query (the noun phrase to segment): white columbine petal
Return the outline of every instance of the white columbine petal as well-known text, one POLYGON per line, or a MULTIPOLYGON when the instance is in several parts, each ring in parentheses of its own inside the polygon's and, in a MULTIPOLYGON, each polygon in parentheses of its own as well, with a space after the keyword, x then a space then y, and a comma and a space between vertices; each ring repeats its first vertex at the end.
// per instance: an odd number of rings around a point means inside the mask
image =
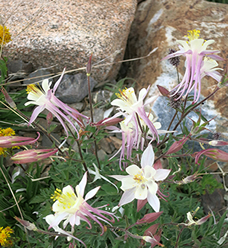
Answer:
POLYGON ((143 169, 146 165, 152 166, 154 162, 154 152, 152 146, 153 145, 149 145, 145 150, 142 155, 141 161, 141 165, 143 169))
POLYGON ((162 181, 166 179, 169 174, 171 170, 165 169, 158 169, 157 168, 156 173, 154 177, 155 181, 162 181))

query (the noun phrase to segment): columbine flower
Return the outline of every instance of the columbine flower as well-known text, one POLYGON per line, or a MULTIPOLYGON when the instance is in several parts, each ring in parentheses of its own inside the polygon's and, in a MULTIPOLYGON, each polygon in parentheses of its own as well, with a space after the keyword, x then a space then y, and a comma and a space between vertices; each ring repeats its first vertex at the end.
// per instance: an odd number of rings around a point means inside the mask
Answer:
MULTIPOLYGON (((71 186, 69 185, 63 188, 63 190, 56 189, 54 196, 51 197, 55 202, 52 207, 52 210, 56 213, 52 215, 52 220, 50 224, 49 228, 56 228, 62 220, 66 220, 63 223, 63 228, 65 228, 69 222, 73 229, 75 225, 79 226, 81 220, 85 221, 89 225, 89 229, 93 228, 92 227, 89 218, 93 221, 100 225, 102 231, 101 236, 104 232, 104 228, 102 224, 99 220, 101 220, 109 224, 109 221, 114 222, 113 214, 106 211, 101 210, 98 208, 94 208, 89 205, 86 201, 92 198, 96 194, 100 187, 97 187, 90 191, 86 195, 83 199, 85 187, 87 182, 87 173, 85 173, 80 183, 76 187, 76 194, 71 186), (110 216, 111 220, 104 216, 104 214, 110 216)), ((49 214, 46 218, 51 218, 49 214)))
POLYGON ((158 197, 155 195, 158 191, 158 185, 156 182, 165 180, 169 174, 171 170, 163 169, 156 169, 153 167, 154 159, 154 153, 151 145, 149 145, 143 153, 141 160, 141 169, 136 165, 127 166, 126 171, 129 175, 125 176, 116 175, 110 176, 122 182, 121 188, 124 192, 118 205, 121 206, 126 204, 134 200, 134 199, 143 200, 147 199, 152 208, 157 212, 159 211, 160 207, 160 203, 158 197))
POLYGON ((177 41, 180 45, 180 50, 167 56, 162 60, 168 59, 183 55, 186 57, 186 70, 183 78, 180 84, 174 88, 175 92, 172 94, 174 95, 178 92, 180 92, 180 96, 177 99, 181 98, 184 93, 186 92, 185 96, 187 96, 190 91, 194 88, 194 102, 197 102, 199 98, 201 89, 201 78, 206 75, 211 76, 218 81, 220 78, 219 72, 214 72, 220 68, 215 68, 217 62, 211 62, 210 66, 207 61, 204 57, 206 56, 212 59, 223 60, 222 58, 214 54, 220 52, 217 50, 207 50, 207 47, 213 43, 214 43, 214 40, 209 40, 205 41, 204 39, 199 39, 199 35, 200 31, 198 30, 189 30, 187 36, 190 41, 178 40, 177 41), (198 95, 197 93, 198 90, 198 95))
POLYGON ((33 113, 30 119, 29 124, 30 125, 44 109, 46 109, 54 115, 59 121, 62 125, 68 137, 68 133, 65 123, 64 125, 64 121, 67 121, 73 128, 77 133, 78 135, 78 132, 75 126, 72 122, 67 116, 68 115, 72 117, 75 121, 81 125, 83 125, 82 124, 77 117, 80 116, 88 119, 89 118, 81 114, 76 110, 70 107, 62 102, 54 95, 57 88, 64 74, 65 69, 61 76, 54 86, 53 89, 49 89, 52 83, 51 81, 49 84, 48 79, 43 80, 42 85, 42 89, 39 89, 37 86, 33 85, 28 85, 27 88, 28 95, 27 99, 32 100, 25 103, 26 106, 30 104, 38 105, 33 112, 33 113), (61 112, 64 111, 65 113, 61 112))
POLYGON ((138 124, 138 120, 136 120, 140 117, 143 120, 150 130, 153 136, 155 139, 155 135, 159 140, 157 131, 153 124, 149 119, 145 111, 144 106, 155 100, 155 96, 150 98, 144 103, 143 102, 148 92, 149 88, 149 87, 146 89, 144 88, 140 90, 138 100, 136 96, 133 87, 120 91, 120 94, 115 94, 117 95, 119 99, 116 99, 111 102, 112 105, 117 106, 118 106, 121 111, 112 117, 113 118, 117 117, 123 114, 124 115, 126 119, 125 120, 126 126, 131 120, 134 124, 135 128, 137 128, 138 124))
MULTIPOLYGON (((126 119, 120 122, 120 129, 112 126, 106 128, 113 131, 113 133, 122 133, 122 145, 118 151, 113 156, 113 157, 117 155, 120 151, 121 152, 120 156, 119 165, 121 170, 122 170, 121 163, 125 156, 125 152, 126 150, 127 159, 131 159, 132 150, 134 149, 138 150, 139 149, 143 150, 145 141, 145 138, 151 140, 153 135, 149 129, 146 136, 145 136, 143 132, 145 132, 147 127, 146 123, 141 119, 139 119, 140 125, 139 127, 138 122, 136 126, 135 127, 135 122, 131 121, 126 124, 126 119)), ((158 134, 173 132, 171 131, 159 130, 161 127, 161 123, 156 121, 157 119, 153 117, 154 116, 150 113, 146 113, 150 122, 153 124, 158 134)))
POLYGON ((211 217, 211 214, 207 214, 209 215, 203 217, 200 219, 196 221, 193 220, 193 217, 199 209, 199 207, 197 207, 197 208, 193 213, 192 215, 191 212, 188 212, 187 215, 188 222, 187 224, 185 223, 180 223, 186 226, 197 225, 201 225, 205 222, 206 222, 209 217, 211 217))
POLYGON ((4 26, 0 25, 0 46, 10 42, 11 40, 11 35, 8 28, 4 26))
POLYGON ((11 158, 12 161, 17 164, 28 163, 35 162, 43 159, 48 158, 53 155, 59 150, 57 149, 32 149, 28 150, 25 150, 17 153, 13 156, 11 158))

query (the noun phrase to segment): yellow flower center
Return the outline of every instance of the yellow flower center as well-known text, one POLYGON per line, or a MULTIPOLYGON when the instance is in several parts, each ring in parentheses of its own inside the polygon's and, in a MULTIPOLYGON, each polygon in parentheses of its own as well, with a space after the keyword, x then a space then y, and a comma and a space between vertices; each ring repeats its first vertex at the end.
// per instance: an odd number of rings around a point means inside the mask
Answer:
POLYGON ((54 202, 55 201, 57 200, 60 204, 58 204, 59 207, 61 203, 63 208, 64 209, 68 208, 69 209, 73 206, 75 205, 77 198, 75 194, 73 193, 69 194, 71 193, 68 192, 65 194, 64 195, 60 189, 56 189, 54 193, 51 197, 51 200, 52 198, 54 202))
POLYGON ((3 45, 4 45, 9 42, 11 41, 11 35, 9 31, 9 29, 4 26, 0 25, 0 46, 3 45))
POLYGON ((141 184, 147 181, 146 180, 144 177, 142 172, 138 172, 140 173, 135 174, 133 178, 138 184, 141 184))
POLYGON ((199 38, 200 30, 194 30, 196 29, 192 30, 188 30, 188 32, 187 30, 188 34, 187 36, 184 37, 188 37, 189 41, 191 41, 199 38))
POLYGON ((41 96, 39 95, 43 94, 41 90, 34 84, 29 84, 31 85, 28 85, 26 90, 28 95, 30 92, 36 95, 41 96))
POLYGON ((134 92, 133 88, 129 88, 129 89, 126 88, 122 90, 119 89, 119 92, 121 93, 116 93, 116 96, 122 100, 125 101, 131 101, 132 96, 131 98, 131 96, 134 92))

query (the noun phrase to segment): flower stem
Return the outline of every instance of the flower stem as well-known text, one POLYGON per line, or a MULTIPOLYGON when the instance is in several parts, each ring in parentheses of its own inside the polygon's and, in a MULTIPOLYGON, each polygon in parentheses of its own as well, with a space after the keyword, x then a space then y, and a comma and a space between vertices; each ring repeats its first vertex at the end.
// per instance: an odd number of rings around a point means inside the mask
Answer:
MULTIPOLYGON (((175 131, 185 117, 194 109, 200 105, 216 93, 220 88, 217 86, 215 90, 210 94, 202 100, 187 111, 183 114, 182 112, 182 115, 180 119, 173 129, 173 131, 175 131)), ((168 138, 164 139, 163 140, 159 145, 160 146, 165 143, 168 139, 168 138)))
MULTIPOLYGON (((88 89, 88 91, 90 106, 91 121, 92 123, 94 122, 93 113, 92 99, 91 95, 90 80, 90 75, 91 74, 87 73, 88 89)), ((101 169, 100 161, 99 160, 98 155, 98 151, 97 146, 96 139, 93 135, 94 143, 94 151, 96 159, 98 164, 98 168, 101 169)))

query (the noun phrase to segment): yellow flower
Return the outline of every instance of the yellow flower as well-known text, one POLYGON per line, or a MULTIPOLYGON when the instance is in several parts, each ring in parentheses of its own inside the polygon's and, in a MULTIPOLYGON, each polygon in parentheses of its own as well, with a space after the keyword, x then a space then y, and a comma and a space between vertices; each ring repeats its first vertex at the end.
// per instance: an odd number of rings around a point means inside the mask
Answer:
POLYGON ((3 227, 0 227, 0 242, 1 246, 6 247, 10 247, 14 244, 13 243, 12 239, 10 239, 11 237, 11 233, 12 235, 13 231, 8 225, 7 227, 3 229, 3 227))
POLYGON ((11 136, 15 135, 15 131, 11 128, 1 129, 0 127, 0 136, 11 136))
MULTIPOLYGON (((11 136, 15 135, 15 131, 11 128, 8 128, 4 129, 0 128, 0 137, 3 136, 11 136)), ((7 154, 7 152, 8 148, 4 148, 0 147, 0 157, 1 155, 6 156, 7 154)), ((18 146, 14 146, 16 147, 11 147, 14 149, 19 148, 18 146)))
POLYGON ((11 35, 9 31, 9 29, 4 26, 0 25, 0 46, 3 45, 4 45, 9 42, 11 41, 11 35))

